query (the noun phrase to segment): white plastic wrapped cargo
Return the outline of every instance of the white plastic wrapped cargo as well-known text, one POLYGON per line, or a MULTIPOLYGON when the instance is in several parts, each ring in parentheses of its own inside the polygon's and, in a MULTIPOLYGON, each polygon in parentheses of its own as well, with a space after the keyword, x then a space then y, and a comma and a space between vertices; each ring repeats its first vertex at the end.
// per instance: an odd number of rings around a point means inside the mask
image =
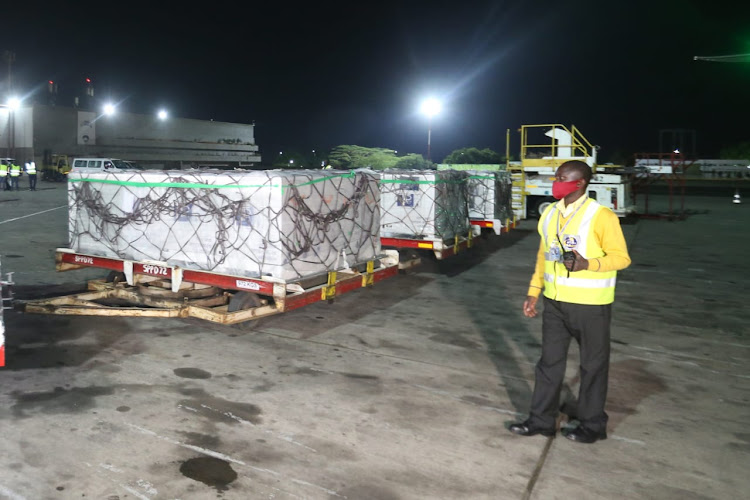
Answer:
POLYGON ((397 238, 441 240, 451 239, 455 236, 462 236, 467 234, 470 229, 466 193, 467 172, 444 170, 386 170, 380 172, 381 210, 381 236, 397 238))
POLYGON ((6 278, 3 279, 2 269, 0 265, 0 367, 5 366, 5 329, 3 317, 3 313, 5 309, 12 309, 12 303, 13 295, 11 287, 13 286, 12 277, 12 273, 7 273, 6 278))
POLYGON ((77 252, 136 261, 158 261, 186 268, 249 277, 270 277, 282 280, 293 280, 365 262, 380 254, 379 226, 380 222, 377 177, 368 172, 304 171, 145 171, 122 173, 69 174, 69 235, 71 248, 77 252))
POLYGON ((508 219, 512 219, 511 194, 512 187, 510 173, 506 171, 468 171, 467 191, 469 212, 470 218, 474 220, 498 220, 505 223, 508 219))
POLYGON ((5 366, 5 348, 4 344, 5 340, 5 330, 3 316, 4 303, 3 299, 5 295, 4 283, 2 279, 2 269, 0 264, 0 367, 5 366))

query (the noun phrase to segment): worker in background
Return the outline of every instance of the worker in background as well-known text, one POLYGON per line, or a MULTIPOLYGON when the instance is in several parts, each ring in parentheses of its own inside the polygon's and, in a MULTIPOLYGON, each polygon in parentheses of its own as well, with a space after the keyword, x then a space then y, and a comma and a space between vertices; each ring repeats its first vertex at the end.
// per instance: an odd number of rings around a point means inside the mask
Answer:
POLYGON ((574 338, 580 347, 580 387, 576 411, 567 411, 569 420, 579 420, 578 427, 563 429, 563 435, 574 442, 593 443, 608 436, 606 430, 608 417, 604 409, 608 385, 611 309, 615 294, 616 273, 631 263, 618 217, 610 210, 587 197, 587 188, 592 176, 591 168, 584 162, 576 160, 563 163, 556 172, 552 192, 558 202, 549 206, 540 217, 538 228, 541 239, 534 272, 523 308, 524 316, 532 318, 537 315, 536 304, 541 292, 544 296, 544 309, 542 317, 542 353, 535 370, 535 383, 528 420, 510 425, 509 431, 522 436, 536 435, 555 436, 561 388, 564 380, 569 344, 574 338))
POLYGON ((15 162, 11 162, 9 175, 10 175, 11 186, 11 190, 15 189, 17 192, 19 189, 19 179, 21 175, 21 169, 19 165, 15 164, 15 162))
POLYGON ((0 162, 0 183, 2 184, 3 190, 7 191, 10 190, 9 177, 8 178, 9 170, 9 166, 5 159, 0 162))
POLYGON ((37 175, 35 163, 33 160, 25 163, 25 170, 27 175, 29 179, 29 185, 30 191, 36 191, 36 185, 37 175))

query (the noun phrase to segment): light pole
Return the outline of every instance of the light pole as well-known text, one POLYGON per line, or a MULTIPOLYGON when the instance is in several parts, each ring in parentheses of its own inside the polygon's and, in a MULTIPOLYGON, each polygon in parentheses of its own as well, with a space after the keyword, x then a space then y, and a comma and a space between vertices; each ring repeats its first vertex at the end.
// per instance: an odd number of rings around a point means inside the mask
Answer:
POLYGON ((423 101, 421 107, 421 111, 428 119, 427 155, 426 157, 427 161, 431 161, 431 126, 432 118, 440 112, 442 108, 442 105, 440 101, 434 98, 428 98, 423 101))

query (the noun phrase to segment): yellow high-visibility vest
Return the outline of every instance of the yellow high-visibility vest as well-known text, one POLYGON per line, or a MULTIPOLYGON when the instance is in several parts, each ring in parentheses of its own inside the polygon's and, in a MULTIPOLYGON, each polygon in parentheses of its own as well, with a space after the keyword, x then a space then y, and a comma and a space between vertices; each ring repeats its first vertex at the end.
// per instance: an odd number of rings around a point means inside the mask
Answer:
POLYGON ((21 172, 20 170, 20 166, 13 164, 11 166, 10 172, 10 176, 12 177, 16 177, 20 176, 21 172))
POLYGON ((560 212, 556 204, 552 204, 543 212, 538 225, 538 230, 544 244, 545 254, 544 285, 544 296, 557 301, 580 304, 597 305, 611 304, 614 300, 616 280, 616 271, 597 272, 586 270, 569 273, 562 262, 560 256, 562 252, 574 249, 586 259, 602 258, 605 254, 595 237, 592 223, 599 210, 608 210, 592 199, 587 199, 571 217, 561 231, 560 224, 560 212))
POLYGON ((0 166, 0 177, 6 177, 8 173, 8 166, 9 165, 3 164, 1 165, 0 166))

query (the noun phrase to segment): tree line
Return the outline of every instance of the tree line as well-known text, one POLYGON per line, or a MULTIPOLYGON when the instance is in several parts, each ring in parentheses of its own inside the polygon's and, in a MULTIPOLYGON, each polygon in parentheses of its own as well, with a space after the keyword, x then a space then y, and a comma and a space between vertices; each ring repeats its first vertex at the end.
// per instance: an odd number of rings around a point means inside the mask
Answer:
MULTIPOLYGON (((281 153, 272 162, 273 168, 324 168, 329 165, 335 169, 351 169, 366 168, 375 170, 396 169, 408 169, 421 170, 436 169, 436 163, 427 160, 420 154, 414 153, 398 154, 396 150, 385 148, 377 148, 352 145, 340 145, 335 147, 325 156, 318 156, 313 150, 311 154, 302 154, 291 152, 286 154, 281 153)), ((503 156, 488 148, 480 149, 473 147, 456 149, 446 156, 440 163, 449 164, 498 164, 506 162, 503 156)))

